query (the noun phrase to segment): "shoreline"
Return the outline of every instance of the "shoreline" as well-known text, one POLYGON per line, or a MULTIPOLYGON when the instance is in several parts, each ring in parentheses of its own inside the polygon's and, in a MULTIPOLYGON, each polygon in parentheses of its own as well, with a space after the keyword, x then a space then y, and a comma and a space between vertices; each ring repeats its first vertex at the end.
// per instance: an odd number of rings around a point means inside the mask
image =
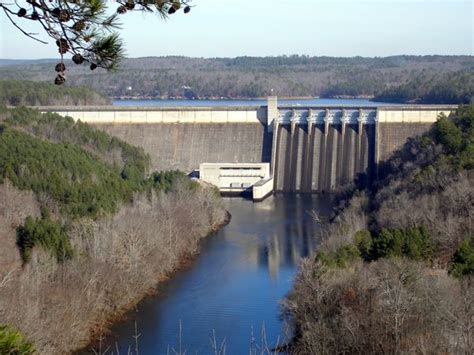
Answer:
POLYGON ((229 211, 226 210, 224 220, 216 225, 211 227, 209 233, 199 239, 199 250, 195 253, 184 253, 176 265, 168 272, 158 277, 153 287, 152 286, 144 293, 135 300, 117 310, 115 314, 110 315, 105 322, 104 327, 92 327, 90 340, 86 346, 82 346, 71 351, 71 354, 78 355, 82 355, 89 354, 107 337, 111 335, 111 329, 116 325, 129 319, 129 314, 142 302, 146 299, 152 297, 156 297, 160 295, 159 287, 164 283, 172 279, 176 274, 190 269, 201 253, 201 241, 210 237, 226 226, 231 222, 232 216, 229 211))

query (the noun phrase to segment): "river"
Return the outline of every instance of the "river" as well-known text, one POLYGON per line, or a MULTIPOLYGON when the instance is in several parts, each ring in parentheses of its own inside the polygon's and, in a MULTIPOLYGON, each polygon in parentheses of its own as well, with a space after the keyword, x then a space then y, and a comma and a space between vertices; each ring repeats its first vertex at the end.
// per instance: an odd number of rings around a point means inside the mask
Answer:
POLYGON ((188 268, 175 274, 170 280, 160 285, 155 296, 146 297, 133 311, 129 312, 125 320, 114 326, 102 349, 108 346, 115 352, 117 346, 121 354, 126 354, 129 347, 135 348, 134 334, 139 334, 138 343, 140 354, 174 354, 173 350, 186 350, 186 354, 212 354, 210 340, 214 334, 218 345, 225 344, 226 354, 247 354, 252 346, 261 346, 263 330, 269 347, 284 343, 289 339, 281 318, 280 301, 290 289, 301 258, 313 254, 317 247, 313 237, 318 229, 318 224, 309 212, 314 211, 324 216, 329 216, 332 204, 329 197, 310 195, 274 195, 259 204, 242 198, 225 198, 224 202, 232 217, 229 224, 202 242, 202 252, 188 268), (135 323, 139 331, 135 333, 135 323))

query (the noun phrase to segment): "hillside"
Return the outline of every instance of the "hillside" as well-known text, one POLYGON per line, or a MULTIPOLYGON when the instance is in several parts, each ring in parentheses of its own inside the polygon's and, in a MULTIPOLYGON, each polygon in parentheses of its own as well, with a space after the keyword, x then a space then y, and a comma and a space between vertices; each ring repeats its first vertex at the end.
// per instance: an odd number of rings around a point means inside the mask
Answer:
POLYGON ((108 98, 89 88, 83 87, 60 87, 48 82, 40 82, 12 80, 0 80, 0 105, 15 106, 42 106, 59 105, 66 106, 89 105, 103 105, 112 103, 108 98))
POLYGON ((320 247, 316 257, 304 263, 294 287, 285 304, 286 318, 295 331, 293 353, 409 353, 414 352, 437 353, 471 353, 474 349, 474 329, 471 324, 474 314, 474 223, 474 105, 459 108, 450 118, 442 117, 426 135, 411 140, 382 167, 382 176, 372 191, 353 191, 352 196, 343 200, 337 213, 320 236, 320 247))
POLYGON ((218 196, 212 189, 198 185, 179 172, 148 172, 149 158, 143 151, 80 122, 54 114, 43 114, 26 108, 8 109, 1 107, 0 113, 0 258, 0 353, 9 353, 15 346, 36 349, 39 354, 63 354, 87 345, 99 330, 104 331, 112 320, 138 301, 179 266, 183 258, 198 252, 200 240, 225 222, 226 215, 218 196))
MULTIPOLYGON (((99 70, 91 71, 85 67, 67 62, 67 86, 85 86, 90 87, 110 97, 155 98, 181 97, 216 98, 250 98, 263 97, 273 93, 283 97, 346 97, 376 97, 381 100, 401 102, 452 103, 465 103, 470 101, 474 95, 474 56, 397 56, 382 58, 346 58, 294 56, 218 58, 155 57, 125 59, 118 71, 111 73, 99 70)), ((54 66, 50 63, 27 64, 0 67, 0 78, 14 80, 20 77, 26 80, 41 81, 50 81, 55 77, 54 66)))

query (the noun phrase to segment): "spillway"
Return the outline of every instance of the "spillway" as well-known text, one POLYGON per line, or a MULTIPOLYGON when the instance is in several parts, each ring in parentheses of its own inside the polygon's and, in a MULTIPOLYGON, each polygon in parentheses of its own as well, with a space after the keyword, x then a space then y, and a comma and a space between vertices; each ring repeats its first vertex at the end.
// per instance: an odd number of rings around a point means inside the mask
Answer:
POLYGON ((308 109, 293 110, 280 110, 280 114, 275 123, 275 131, 276 139, 274 143, 276 152, 274 165, 275 191, 284 192, 330 192, 355 181, 362 185, 368 184, 372 181, 375 171, 375 124, 376 110, 338 109, 316 110, 308 109))

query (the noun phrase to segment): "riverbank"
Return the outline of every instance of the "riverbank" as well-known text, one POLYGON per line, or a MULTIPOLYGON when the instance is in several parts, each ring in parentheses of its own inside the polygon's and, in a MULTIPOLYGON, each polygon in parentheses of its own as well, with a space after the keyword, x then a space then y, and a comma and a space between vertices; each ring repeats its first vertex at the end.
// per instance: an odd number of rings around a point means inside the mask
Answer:
POLYGON ((355 191, 351 197, 341 202, 342 207, 320 236, 317 255, 303 263, 292 290, 285 301, 285 316, 295 335, 291 350, 295 354, 344 353, 472 353, 474 346, 474 329, 471 324, 474 314, 474 240, 472 227, 474 223, 473 159, 474 109, 473 105, 460 108, 448 118, 441 117, 427 134, 409 141, 386 162, 384 171, 370 191, 355 191))
POLYGON ((70 240, 78 254, 68 262, 58 263, 40 250, 35 250, 29 264, 21 270, 16 270, 15 274, 1 290, 0 305, 2 322, 11 325, 22 332, 34 345, 39 354, 65 354, 83 348, 100 334, 104 334, 111 324, 153 290, 159 282, 165 280, 182 265, 184 259, 199 252, 199 241, 216 230, 229 219, 214 191, 202 187, 193 192, 176 185, 174 191, 149 198, 137 196, 132 204, 122 206, 116 215, 95 221, 83 219, 73 224, 70 230, 70 240))
POLYGON ((179 266, 185 256, 199 252, 199 241, 224 223, 227 217, 219 195, 214 188, 202 186, 192 181, 183 173, 175 171, 149 173, 149 157, 141 150, 82 123, 53 114, 43 114, 26 108, 10 109, 0 108, 0 267, 0 327, 7 325, 21 332, 34 346, 38 354, 64 354, 86 346, 99 329, 106 329, 112 320, 138 301, 158 283, 179 266))
POLYGON ((200 253, 202 240, 207 238, 216 233, 230 222, 231 218, 231 214, 225 210, 225 216, 223 220, 212 227, 205 236, 198 239, 198 249, 191 251, 186 250, 179 257, 175 265, 171 266, 168 271, 158 276, 153 285, 150 285, 149 289, 136 297, 133 301, 128 304, 123 306, 119 311, 113 314, 105 320, 104 324, 97 328, 92 330, 88 345, 73 351, 73 354, 79 355, 84 354, 97 353, 102 346, 103 339, 109 335, 113 326, 126 320, 132 310, 146 298, 159 296, 159 288, 162 284, 171 280, 179 273, 184 272, 192 267, 200 253))
POLYGON ((200 254, 185 270, 174 273, 172 278, 159 285, 159 293, 146 298, 132 311, 128 313, 126 319, 112 327, 112 333, 102 341, 103 348, 119 349, 120 353, 126 353, 130 344, 134 349, 135 324, 139 335, 139 352, 145 354, 166 354, 167 349, 178 349, 180 332, 182 349, 187 349, 187 353, 209 354, 214 352, 209 342, 214 332, 218 345, 225 341, 226 354, 244 354, 261 345, 263 330, 269 348, 286 343, 286 332, 280 316, 280 301, 290 289, 300 258, 313 253, 317 246, 312 239, 312 231, 317 231, 318 225, 311 217, 309 211, 316 210, 321 215, 329 215, 333 207, 330 196, 277 194, 258 204, 239 198, 223 198, 224 207, 233 215, 230 223, 208 238, 202 239, 200 254))

